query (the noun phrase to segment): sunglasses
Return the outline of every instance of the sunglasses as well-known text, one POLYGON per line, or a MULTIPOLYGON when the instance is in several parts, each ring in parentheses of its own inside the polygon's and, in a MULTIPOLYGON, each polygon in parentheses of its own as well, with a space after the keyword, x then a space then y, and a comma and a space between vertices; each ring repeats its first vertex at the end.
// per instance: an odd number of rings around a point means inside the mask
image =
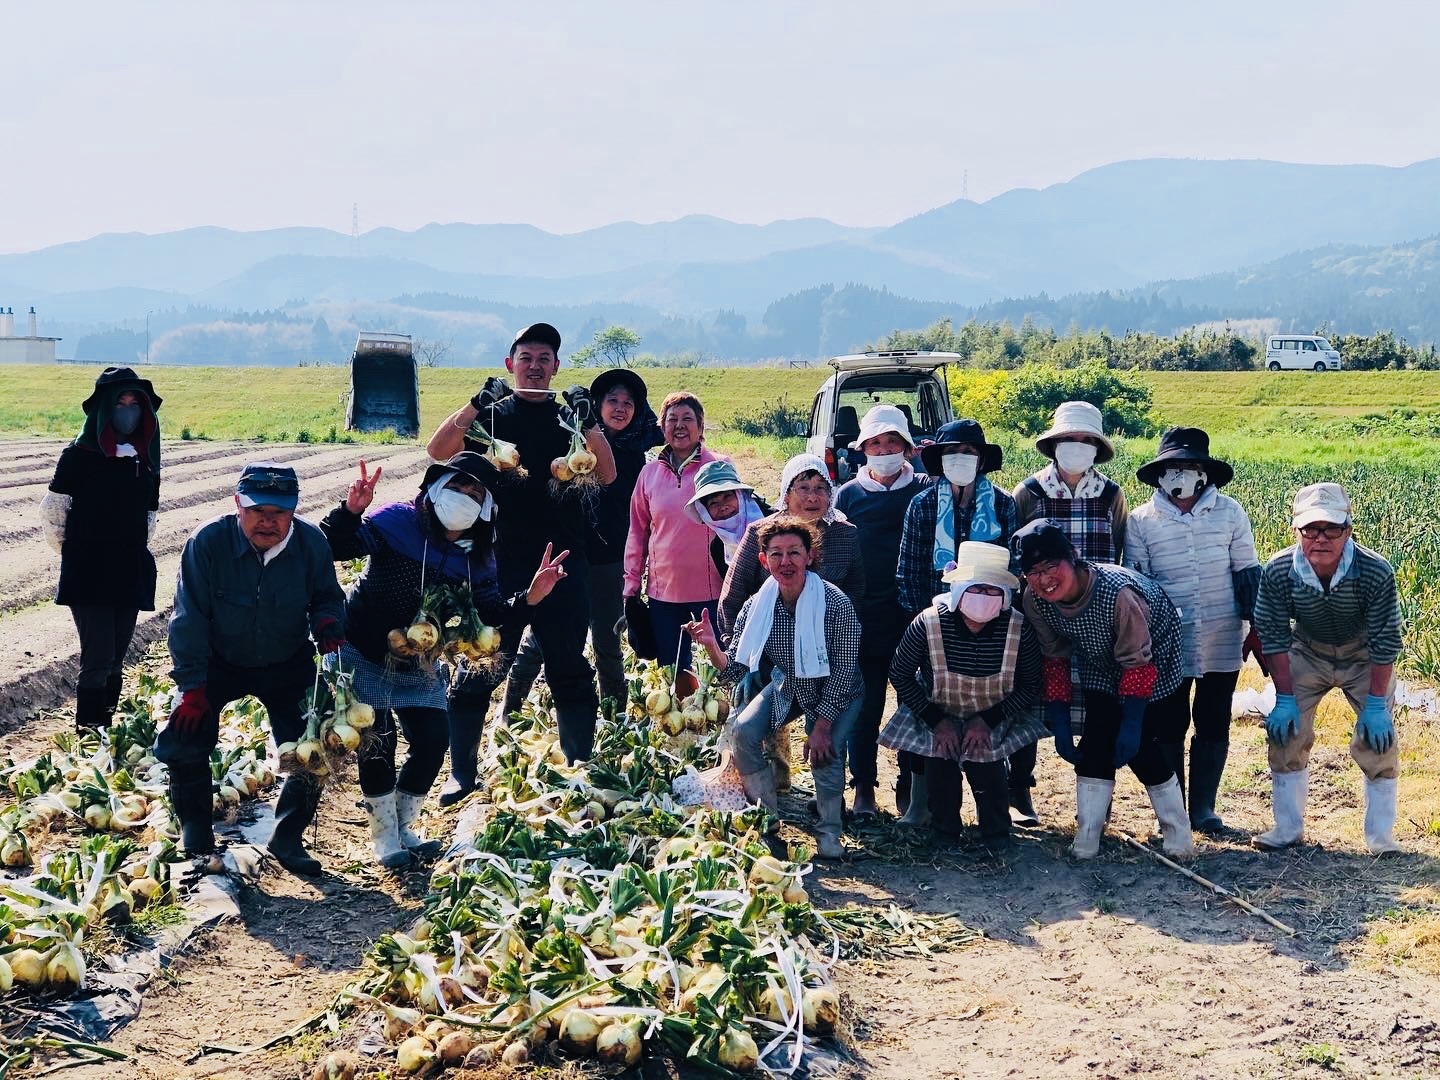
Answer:
POLYGON ((269 492, 280 494, 298 494, 298 481, 294 476, 270 471, 257 471, 246 474, 242 479, 241 487, 246 494, 269 492))
POLYGON ((1329 524, 1325 525, 1315 524, 1308 524, 1297 529, 1303 538, 1312 540, 1322 538, 1333 540, 1343 537, 1350 525, 1329 524))

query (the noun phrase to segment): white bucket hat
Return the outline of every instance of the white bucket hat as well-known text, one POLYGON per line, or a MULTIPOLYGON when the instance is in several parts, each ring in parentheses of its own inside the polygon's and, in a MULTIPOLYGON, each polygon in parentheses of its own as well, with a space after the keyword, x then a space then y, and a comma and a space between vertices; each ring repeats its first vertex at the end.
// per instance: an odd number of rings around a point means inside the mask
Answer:
POLYGON ((881 404, 872 407, 865 415, 861 423, 858 437, 848 447, 853 450, 861 450, 864 442, 879 435, 892 432, 898 434, 913 451, 914 443, 909 430, 908 422, 902 410, 895 405, 881 404))
POLYGON ((942 574, 942 582, 948 585, 962 583, 967 586, 977 584, 987 584, 1013 591, 1019 587, 1019 580, 1009 571, 1010 555, 1008 548, 985 542, 965 541, 958 544, 956 566, 942 574))
POLYGON ((1099 464, 1111 460, 1114 455, 1114 445, 1104 433, 1102 414, 1095 405, 1084 401, 1068 401, 1060 404, 1057 408, 1050 429, 1036 439, 1035 446, 1043 456, 1054 460, 1054 443, 1062 441, 1080 441, 1079 436, 1098 444, 1095 462, 1099 464))

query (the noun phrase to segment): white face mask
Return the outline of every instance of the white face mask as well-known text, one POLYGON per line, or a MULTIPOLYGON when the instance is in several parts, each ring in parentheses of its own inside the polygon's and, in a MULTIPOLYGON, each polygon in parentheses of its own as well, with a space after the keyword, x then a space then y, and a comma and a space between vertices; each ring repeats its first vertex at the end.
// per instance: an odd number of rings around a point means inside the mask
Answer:
POLYGON ((964 487, 973 482, 978 472, 979 458, 973 454, 955 453, 948 453, 941 458, 942 470, 947 480, 960 487, 964 487))
POLYGON ((907 459, 904 453, 881 455, 866 455, 867 466, 873 475, 883 477, 891 476, 900 473, 907 459))
POLYGON ((959 609, 962 615, 977 623, 987 623, 999 615, 1004 605, 1004 596, 981 593, 972 589, 967 589, 960 599, 959 609))
POLYGON ((1070 441, 1055 444, 1055 462, 1064 473, 1075 474, 1086 472, 1094 463, 1097 448, 1089 443, 1070 441))
POLYGON ((1206 484, 1208 479, 1205 473, 1198 469, 1189 468, 1185 469, 1167 469, 1159 477, 1159 488, 1172 497, 1186 499, 1190 498, 1206 484))
POLYGON ((462 531, 471 527, 480 516, 481 508, 476 501, 463 493, 452 489, 445 489, 431 499, 437 518, 446 529, 452 531, 462 531))

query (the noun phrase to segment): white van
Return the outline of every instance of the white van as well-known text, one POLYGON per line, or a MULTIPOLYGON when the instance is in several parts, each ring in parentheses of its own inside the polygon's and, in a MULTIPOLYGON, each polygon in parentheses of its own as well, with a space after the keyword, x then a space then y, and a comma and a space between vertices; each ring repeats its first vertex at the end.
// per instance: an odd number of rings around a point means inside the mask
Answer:
POLYGON ((1313 335, 1276 335, 1268 338, 1266 354, 1266 366, 1269 371, 1288 370, 1312 370, 1318 372, 1341 369, 1341 357, 1326 338, 1313 335))

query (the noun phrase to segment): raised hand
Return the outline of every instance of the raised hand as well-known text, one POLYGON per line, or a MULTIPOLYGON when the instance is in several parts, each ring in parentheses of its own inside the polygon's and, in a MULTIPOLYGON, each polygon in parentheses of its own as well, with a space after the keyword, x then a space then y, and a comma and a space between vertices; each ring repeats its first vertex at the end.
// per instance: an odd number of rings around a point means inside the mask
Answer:
POLYGON ((352 514, 360 515, 370 506, 373 500, 375 488, 383 473, 383 466, 377 466, 372 477, 368 474, 365 462, 362 458, 359 463, 360 478, 351 483, 346 500, 346 510, 352 514))
POLYGON ((553 544, 548 543, 526 595, 527 605, 535 606, 548 596, 560 579, 566 576, 562 563, 571 552, 567 549, 552 559, 553 544))
POLYGON ((710 621, 708 608, 703 608, 700 619, 683 624, 682 629, 691 639, 695 643, 708 650, 718 648, 718 643, 713 626, 710 621))

